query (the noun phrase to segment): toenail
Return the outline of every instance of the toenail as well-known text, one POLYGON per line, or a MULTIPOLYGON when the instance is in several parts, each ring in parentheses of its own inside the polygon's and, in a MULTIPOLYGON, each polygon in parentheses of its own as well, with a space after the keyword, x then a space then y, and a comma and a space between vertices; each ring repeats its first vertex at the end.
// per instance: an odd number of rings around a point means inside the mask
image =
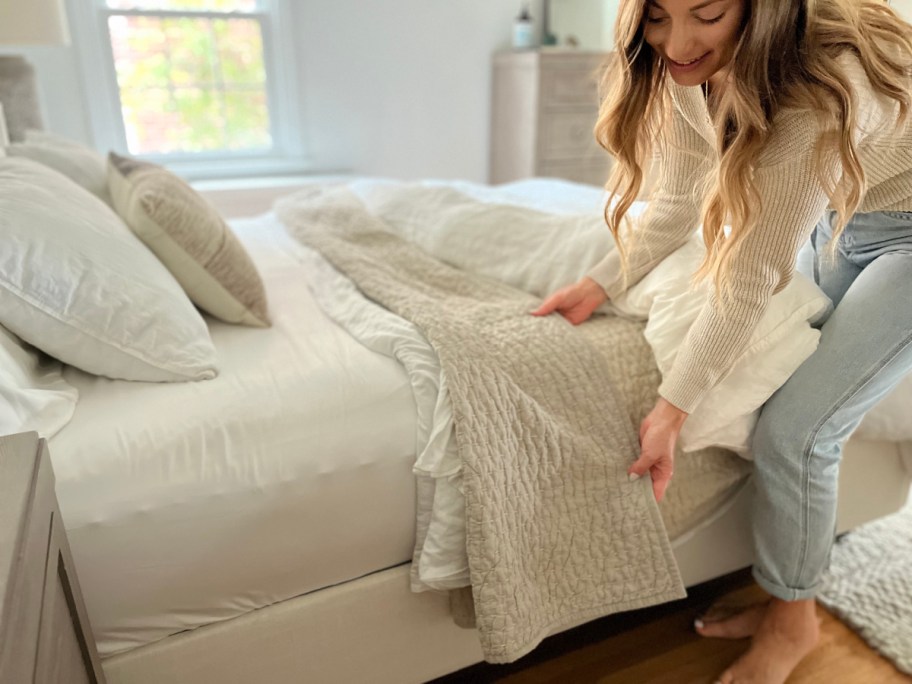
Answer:
POLYGON ((694 620, 694 626, 699 629, 701 629, 705 626, 702 620, 698 618, 694 620))

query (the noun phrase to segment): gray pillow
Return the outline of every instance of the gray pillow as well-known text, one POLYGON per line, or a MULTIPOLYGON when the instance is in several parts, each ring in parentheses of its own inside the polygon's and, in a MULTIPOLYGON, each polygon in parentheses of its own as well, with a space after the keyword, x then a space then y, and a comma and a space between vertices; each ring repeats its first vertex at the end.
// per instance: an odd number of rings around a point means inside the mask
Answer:
POLYGON ((115 209, 131 229, 158 257, 171 272, 194 303, 213 316, 227 322, 267 328, 270 324, 264 286, 254 264, 238 239, 214 209, 190 186, 171 172, 160 166, 110 153, 108 159, 108 183, 115 209))

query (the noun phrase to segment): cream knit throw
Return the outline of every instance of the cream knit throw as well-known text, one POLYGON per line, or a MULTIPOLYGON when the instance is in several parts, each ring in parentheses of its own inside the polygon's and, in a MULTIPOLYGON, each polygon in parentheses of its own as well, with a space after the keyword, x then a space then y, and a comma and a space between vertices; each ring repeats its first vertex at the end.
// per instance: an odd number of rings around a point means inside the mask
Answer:
POLYGON ((293 236, 321 253, 368 297, 417 325, 435 348, 449 380, 458 448, 464 467, 468 553, 475 616, 485 657, 491 663, 511 662, 532 650, 542 639, 555 630, 612 613, 658 604, 686 596, 648 477, 630 484, 625 471, 639 453, 636 429, 615 393, 606 359, 588 338, 593 335, 609 341, 626 322, 605 316, 587 322, 585 335, 558 315, 541 318, 528 315, 538 299, 501 283, 450 267, 384 229, 349 190, 338 188, 304 191, 278 204, 275 210, 293 236))

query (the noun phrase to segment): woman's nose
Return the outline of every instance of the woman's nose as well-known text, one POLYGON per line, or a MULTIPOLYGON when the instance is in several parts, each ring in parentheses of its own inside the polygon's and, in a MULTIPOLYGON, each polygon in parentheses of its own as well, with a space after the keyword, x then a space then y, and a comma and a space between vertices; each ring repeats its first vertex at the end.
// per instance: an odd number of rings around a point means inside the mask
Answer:
POLYGON ((694 33, 686 27, 682 28, 676 28, 672 27, 668 33, 664 46, 666 55, 669 59, 683 63, 700 57, 694 33))

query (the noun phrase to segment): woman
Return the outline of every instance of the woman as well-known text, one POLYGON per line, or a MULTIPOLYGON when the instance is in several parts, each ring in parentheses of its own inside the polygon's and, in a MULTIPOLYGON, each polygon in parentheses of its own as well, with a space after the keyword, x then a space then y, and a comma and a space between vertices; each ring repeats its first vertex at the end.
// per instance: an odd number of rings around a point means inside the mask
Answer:
POLYGON ((660 387, 658 401, 640 427, 641 456, 629 468, 631 480, 650 472, 656 500, 661 501, 673 475, 675 442, 685 420, 709 390, 726 375, 773 295, 787 285, 803 243, 811 253, 809 273, 832 300, 835 308, 822 327, 819 348, 765 405, 752 441, 755 487, 753 577, 772 598, 732 616, 712 611, 694 624, 703 636, 753 639, 749 650, 720 676, 720 682, 781 683, 819 639, 814 597, 834 539, 837 476, 842 444, 868 409, 893 388, 912 365, 912 28, 880 1, 849 0, 622 0, 617 27, 616 63, 605 74, 611 88, 601 108, 595 135, 617 161, 605 218, 619 246, 580 280, 550 295, 533 314, 558 312, 574 324, 582 323, 606 298, 617 296, 688 239, 700 222, 708 254, 693 280, 712 278, 711 294, 660 387), (655 139, 660 174, 648 213, 634 232, 621 231, 622 219, 639 193, 655 139))

